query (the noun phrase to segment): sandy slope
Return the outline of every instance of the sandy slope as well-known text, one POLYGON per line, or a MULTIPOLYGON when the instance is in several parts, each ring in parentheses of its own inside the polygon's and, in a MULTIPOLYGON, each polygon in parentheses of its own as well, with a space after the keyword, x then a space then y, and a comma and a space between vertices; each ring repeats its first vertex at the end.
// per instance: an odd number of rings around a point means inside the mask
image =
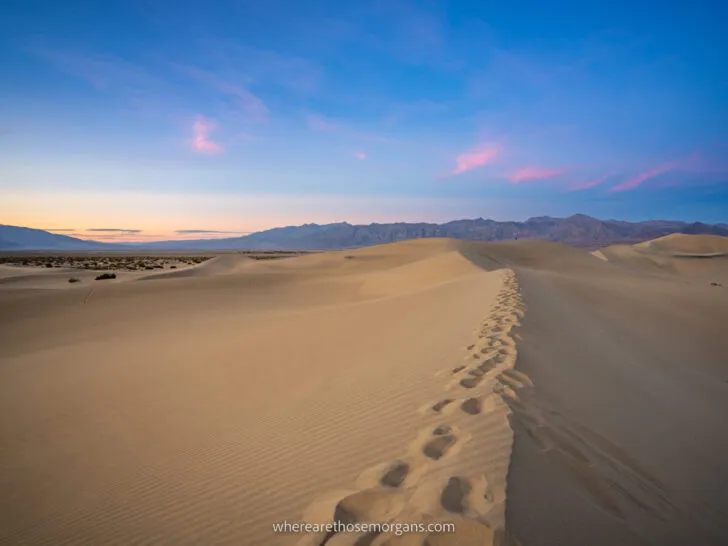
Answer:
POLYGON ((673 234, 635 245, 633 245, 637 248, 643 249, 654 252, 672 253, 686 255, 711 255, 728 254, 728 238, 714 235, 697 235, 673 234))
MULTIPOLYGON (((516 352, 506 333, 517 319, 515 286, 504 271, 487 272, 466 259, 451 240, 428 240, 346 252, 307 256, 283 261, 225 265, 213 273, 136 283, 98 284, 84 289, 0 292, 0 418, 2 497, 0 501, 0 542, 33 544, 271 544, 315 540, 310 536, 274 536, 273 521, 333 518, 337 504, 364 519, 381 520, 388 514, 406 522, 445 518, 462 520, 457 536, 429 537, 430 543, 460 544, 468 536, 490 543, 504 518, 505 479, 512 438, 504 404, 489 394, 495 373, 513 364, 516 352)), ((354 537, 340 534, 335 543, 353 543, 354 537)), ((395 543, 384 535, 379 543, 395 543)))
POLYGON ((689 250, 705 254, 705 240, 679 239, 679 247, 609 247, 598 255, 541 240, 489 244, 433 239, 265 262, 222 259, 152 282, 119 282, 65 290, 0 289, 0 473, 4 494, 0 499, 0 543, 44 544, 449 545, 728 544, 728 373, 725 356, 728 352, 728 289, 710 283, 727 275, 725 258, 676 256, 689 250), (457 533, 274 535, 271 524, 284 520, 314 522, 457 522, 457 533))
MULTIPOLYGON (((152 278, 178 277, 205 275, 205 263, 200 264, 183 266, 177 269, 162 273, 157 273, 149 271, 119 271, 112 268, 105 270, 91 270, 67 267, 51 268, 0 265, 0 292, 11 290, 54 290, 71 289, 82 290, 100 286, 102 281, 104 285, 121 283, 152 278), (117 279, 106 279, 101 281, 94 281, 99 274, 112 271, 117 275, 117 279), (70 278, 78 279, 76 283, 69 283, 70 278)), ((215 273, 217 268, 213 265, 209 270, 215 273)), ((211 261, 219 259, 214 257, 211 261)))
POLYGON ((237 254, 229 254, 218 256, 199 264, 176 269, 176 270, 144 275, 134 280, 154 280, 178 278, 193 277, 207 277, 228 274, 233 274, 240 271, 243 267, 251 262, 251 258, 237 254))
MULTIPOLYGON (((129 270, 116 264, 110 263, 107 269, 94 270, 75 267, 55 267, 51 268, 0 264, 0 291, 35 289, 33 290, 68 289, 83 290, 104 285, 123 283, 131 281, 169 279, 191 277, 208 277, 236 273, 252 261, 250 257, 237 253, 230 253, 208 259, 201 263, 192 265, 173 257, 166 259, 166 265, 175 267, 162 270, 129 270), (95 281, 96 276, 105 272, 113 272, 118 277, 101 281, 95 281), (76 283, 69 283, 70 278, 77 279, 76 283)), ((161 253, 163 259, 165 253, 161 253)))
POLYGON ((728 335, 728 291, 704 280, 726 270, 726 262, 718 258, 690 260, 691 269, 653 267, 655 263, 634 261, 631 255, 619 260, 607 249, 608 262, 560 245, 525 241, 484 246, 478 250, 484 263, 495 261, 515 268, 526 305, 516 370, 527 375, 534 387, 517 388, 510 394, 515 440, 508 481, 507 530, 525 544, 593 545, 634 544, 675 545, 728 543, 728 362, 728 335))
POLYGON ((680 276, 687 280, 693 280, 707 282, 717 282, 728 286, 728 238, 710 235, 696 235, 674 234, 650 241, 633 245, 613 245, 595 252, 596 256, 636 272, 663 276, 669 278, 680 276))

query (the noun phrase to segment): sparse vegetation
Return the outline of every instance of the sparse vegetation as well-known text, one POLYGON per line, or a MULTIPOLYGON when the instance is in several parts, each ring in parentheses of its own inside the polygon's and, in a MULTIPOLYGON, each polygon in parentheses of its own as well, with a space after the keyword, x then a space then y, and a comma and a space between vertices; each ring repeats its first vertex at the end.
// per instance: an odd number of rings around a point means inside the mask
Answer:
POLYGON ((173 255, 128 255, 106 254, 107 255, 72 253, 64 255, 60 254, 56 255, 30 255, 26 254, 18 255, 8 255, 0 256, 0 264, 31 266, 50 268, 59 267, 101 271, 112 269, 116 270, 139 271, 163 269, 172 265, 178 267, 183 265, 201 263, 213 257, 212 255, 197 256, 173 255))
POLYGON ((72 277, 68 279, 69 284, 70 283, 76 283, 81 282, 81 279, 74 277, 72 277))
POLYGON ((100 280, 113 279, 117 278, 115 273, 102 273, 104 274, 99 275, 94 279, 96 280, 100 280))
MULTIPOLYGON (((52 252, 47 254, 31 252, 25 253, 9 253, 0 254, 0 264, 32 267, 80 269, 102 272, 112 270, 120 271, 143 272, 168 269, 178 269, 183 267, 201 264, 220 254, 216 253, 191 255, 187 254, 146 254, 98 253, 68 252, 70 253, 52 252)), ((261 251, 239 251, 235 253, 255 260, 275 260, 309 254, 305 251, 292 251, 265 250, 261 251)))

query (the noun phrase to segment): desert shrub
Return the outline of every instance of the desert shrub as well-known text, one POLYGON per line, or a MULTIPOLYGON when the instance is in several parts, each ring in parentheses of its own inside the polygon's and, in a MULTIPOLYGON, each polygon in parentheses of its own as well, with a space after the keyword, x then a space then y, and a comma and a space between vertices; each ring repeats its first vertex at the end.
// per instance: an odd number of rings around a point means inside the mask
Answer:
POLYGON ((102 273, 104 274, 99 275, 94 279, 96 280, 100 280, 113 279, 117 278, 115 273, 102 273))
POLYGON ((81 282, 81 279, 73 277, 72 277, 68 279, 69 284, 70 283, 74 283, 81 282))
POLYGON ((171 265, 170 267, 171 269, 175 269, 178 267, 175 265, 171 265))

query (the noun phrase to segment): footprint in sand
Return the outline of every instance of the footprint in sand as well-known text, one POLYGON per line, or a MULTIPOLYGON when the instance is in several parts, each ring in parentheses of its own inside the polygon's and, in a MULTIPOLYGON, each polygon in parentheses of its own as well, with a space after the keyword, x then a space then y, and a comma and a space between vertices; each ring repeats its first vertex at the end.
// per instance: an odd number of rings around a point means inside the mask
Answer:
POLYGON ((422 448, 422 453, 427 457, 433 460, 439 460, 449 452, 452 447, 456 444, 458 440, 454 433, 452 428, 448 425, 441 425, 432 430, 432 438, 426 442, 422 448))
POLYGON ((483 473, 472 477, 456 476, 450 477, 441 492, 439 500, 441 506, 448 512, 469 517, 484 518, 492 507, 495 500, 495 496, 490 487, 487 478, 483 473))
POLYGON ((476 415, 480 414, 482 410, 481 403, 481 399, 476 397, 471 397, 462 402, 460 409, 464 412, 471 415, 476 415))
POLYGON ((432 431, 432 435, 437 436, 441 436, 449 434, 453 431, 451 426, 446 424, 443 424, 438 426, 432 431))
POLYGON ((448 511, 454 513, 462 513, 466 511, 467 507, 467 499, 472 489, 467 479, 460 477, 451 477, 442 492, 440 500, 442 506, 448 511))
POLYGON ((351 494, 341 500, 336 506, 333 519, 338 522, 347 523, 367 522, 378 521, 383 522, 390 521, 397 516, 404 506, 404 499, 400 491, 370 489, 351 494))
POLYGON ((484 361, 476 367, 469 370, 468 373, 468 377, 461 379, 459 383, 462 387, 469 389, 476 388, 484 380, 488 373, 496 368, 496 361, 491 358, 484 361))
POLYGON ((533 384, 528 375, 514 369, 509 369, 502 372, 497 378, 500 382, 514 390, 521 389, 525 387, 533 387, 533 384))
POLYGON ((491 357, 479 365, 477 369, 484 374, 486 374, 494 369, 501 360, 496 357, 491 357))
POLYGON ((483 380, 485 376, 481 375, 477 375, 468 377, 460 380, 459 384, 463 387, 468 389, 472 389, 477 387, 483 380))
POLYGON ((481 366, 478 366, 468 371, 468 375, 472 377, 480 377, 484 375, 485 373, 482 369, 481 371, 481 366))
POLYGON ((446 407, 451 404, 455 400, 447 398, 449 399, 444 399, 437 402, 431 406, 431 410, 432 410, 437 413, 441 413, 445 407, 446 407))
POLYGON ((396 488, 401 486, 409 474, 410 470, 410 466, 408 463, 401 461, 395 461, 384 473, 380 479, 380 484, 387 487, 396 488))

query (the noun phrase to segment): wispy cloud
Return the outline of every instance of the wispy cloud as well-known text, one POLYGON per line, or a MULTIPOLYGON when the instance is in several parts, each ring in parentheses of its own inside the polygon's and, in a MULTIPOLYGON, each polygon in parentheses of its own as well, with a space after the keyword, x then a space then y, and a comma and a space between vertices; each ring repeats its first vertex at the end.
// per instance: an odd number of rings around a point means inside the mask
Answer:
POLYGON ((367 158, 367 154, 364 152, 356 152, 355 155, 356 158, 360 160, 363 160, 367 158))
POLYGON ((193 135, 192 146, 194 150, 200 153, 208 155, 219 155, 225 151, 222 145, 210 139, 210 134, 218 126, 213 122, 208 120, 202 116, 198 116, 193 125, 193 135))
POLYGON ((568 191, 579 191, 584 190, 600 185, 613 176, 614 176, 614 173, 609 173, 602 176, 592 180, 582 183, 577 184, 571 187, 568 191))
POLYGON ((49 63, 59 70, 86 81, 90 85, 100 91, 110 92, 117 91, 137 91, 143 88, 151 88, 156 87, 160 84, 160 80, 151 74, 132 63, 112 56, 97 56, 81 53, 64 51, 60 49, 47 47, 34 47, 28 51, 49 63))
POLYGON ((488 144, 484 144, 475 147, 457 156, 455 160, 456 164, 456 168, 449 174, 453 175, 457 175, 492 162, 499 154, 501 150, 499 146, 488 144))
POLYGON ((181 112, 185 111, 191 97, 186 89, 167 77, 155 66, 148 66, 110 55, 101 55, 78 51, 65 50, 61 47, 42 45, 28 47, 28 53, 39 58, 58 70, 83 81, 98 92, 114 97, 131 110, 147 118, 160 119, 171 121, 181 112))
POLYGON ((252 232, 232 231, 213 230, 193 229, 184 229, 182 230, 175 230, 174 233, 182 235, 187 234, 248 234, 252 232))
POLYGON ((513 183, 518 183, 529 180, 548 178, 564 173, 569 169, 565 168, 561 168, 549 169, 537 167, 526 167, 518 169, 509 176, 509 181, 513 183))
POLYGON ((258 122, 267 122, 270 111, 265 102, 242 85, 233 83, 216 75, 211 72, 190 66, 180 65, 174 65, 179 72, 231 98, 235 103, 246 115, 249 121, 258 122))
POLYGON ((682 158, 662 163, 648 170, 633 176, 608 190, 608 193, 612 193, 633 190, 640 187, 649 181, 678 170, 682 176, 671 180, 662 180, 656 187, 668 187, 683 183, 693 182, 706 176, 723 175, 728 172, 728 166, 720 156, 712 157, 694 151, 689 155, 682 158))
POLYGON ((78 231, 74 228, 37 228, 44 231, 53 232, 73 232, 78 231))
POLYGON ((683 160, 677 160, 675 161, 667 162, 647 171, 641 173, 609 189, 608 193, 618 192, 632 190, 639 187, 646 181, 671 171, 679 167, 683 164, 683 160))
POLYGON ((85 231, 92 232, 103 232, 114 233, 135 234, 140 233, 144 230, 136 229, 109 228, 89 228, 85 231))
POLYGON ((319 90, 323 74, 323 68, 313 61, 308 59, 279 53, 279 52, 252 47, 216 37, 208 40, 211 55, 220 57, 223 61, 223 66, 234 71, 240 71, 245 74, 246 81, 251 85, 260 86, 271 86, 288 90, 301 95, 308 96, 316 94, 319 90))

